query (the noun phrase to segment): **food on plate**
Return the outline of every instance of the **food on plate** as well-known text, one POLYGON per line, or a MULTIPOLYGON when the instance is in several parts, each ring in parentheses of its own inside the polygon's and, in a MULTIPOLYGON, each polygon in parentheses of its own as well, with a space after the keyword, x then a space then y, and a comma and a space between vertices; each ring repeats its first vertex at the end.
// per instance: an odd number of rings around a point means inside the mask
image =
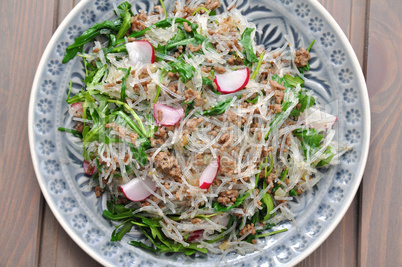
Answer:
POLYGON ((66 51, 63 62, 67 63, 76 56, 82 57, 86 77, 81 90, 74 92, 71 86, 66 100, 74 122, 73 129, 58 128, 82 140, 83 166, 97 197, 105 193, 108 200, 103 216, 118 223, 111 237, 111 241, 120 241, 124 235, 133 230, 141 231, 149 240, 144 243, 134 240, 128 241, 131 245, 158 252, 209 253, 247 252, 254 249, 261 238, 286 231, 279 222, 295 219, 288 202, 312 187, 322 178, 317 168, 335 163, 343 152, 334 140, 335 132, 332 127, 337 118, 320 110, 312 91, 304 87, 304 73, 309 70, 310 50, 314 42, 306 49, 295 49, 290 41, 275 49, 255 43, 256 27, 243 16, 232 4, 217 15, 216 9, 222 4, 217 0, 176 2, 173 11, 168 14, 162 1, 151 14, 133 8, 127 1, 114 8, 116 19, 96 24, 83 33, 66 51))

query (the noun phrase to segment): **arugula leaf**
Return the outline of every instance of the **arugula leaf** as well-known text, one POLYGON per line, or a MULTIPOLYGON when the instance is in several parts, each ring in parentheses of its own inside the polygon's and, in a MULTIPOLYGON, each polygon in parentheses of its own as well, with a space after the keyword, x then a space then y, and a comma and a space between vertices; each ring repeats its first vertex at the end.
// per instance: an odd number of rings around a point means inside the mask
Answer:
POLYGON ((181 81, 184 83, 188 80, 189 80, 193 77, 194 73, 196 70, 193 66, 188 64, 181 58, 175 62, 169 62, 168 64, 173 68, 172 72, 174 73, 178 72, 180 76, 181 81))
POLYGON ((244 201, 251 193, 251 191, 250 189, 247 193, 240 197, 238 197, 232 206, 224 206, 218 202, 214 202, 213 207, 215 211, 221 211, 226 212, 232 209, 233 208, 240 206, 244 201))
POLYGON ((60 127, 58 127, 58 130, 61 132, 65 132, 70 133, 77 137, 82 138, 82 136, 77 130, 71 129, 60 127))
POLYGON ((335 152, 334 152, 332 147, 328 146, 324 152, 325 155, 327 155, 327 157, 319 162, 317 163, 316 167, 320 167, 330 163, 334 156, 335 156, 335 152))
POLYGON ((315 104, 315 98, 312 96, 308 96, 305 91, 301 91, 300 93, 299 91, 298 97, 300 106, 299 108, 295 108, 291 111, 290 116, 292 116, 297 117, 301 115, 299 114, 305 110, 305 109, 309 108, 315 104))
POLYGON ((130 222, 125 222, 123 226, 121 227, 117 226, 115 230, 112 233, 111 241, 121 241, 122 237, 127 233, 130 231, 133 226, 134 225, 130 222))
POLYGON ((252 28, 246 28, 243 33, 241 37, 240 43, 242 44, 246 52, 246 57, 249 62, 258 62, 258 59, 253 49, 252 42, 251 33, 255 30, 252 28))
POLYGON ((138 148, 131 145, 130 145, 132 153, 133 156, 136 160, 141 166, 145 166, 147 163, 147 154, 145 152, 146 149, 143 147, 142 146, 138 147, 138 148))
MULTIPOLYGON (((131 25, 131 16, 130 12, 131 12, 130 8, 126 8, 123 16, 122 17, 123 21, 119 30, 116 36, 116 39, 120 39, 124 37, 129 29, 130 29, 131 25)), ((131 7, 131 5, 127 3, 130 7, 131 7)))
POLYGON ((109 29, 113 31, 117 31, 121 28, 120 27, 122 23, 120 18, 112 21, 106 21, 101 23, 97 23, 84 32, 81 36, 75 38, 75 42, 66 49, 66 53, 62 60, 63 64, 68 62, 75 57, 78 52, 82 52, 83 46, 87 43, 93 41, 95 37, 99 35, 101 31, 105 29, 109 29))
POLYGON ((293 76, 289 74, 285 74, 284 77, 284 78, 291 86, 296 87, 299 83, 302 88, 304 85, 304 80, 298 76, 293 76))
POLYGON ((219 115, 225 112, 225 111, 229 106, 233 98, 227 98, 227 99, 220 101, 214 106, 207 110, 204 110, 201 114, 204 116, 214 116, 219 115))
POLYGON ((134 16, 133 12, 131 10, 132 5, 126 1, 122 3, 114 10, 114 13, 121 18, 125 18, 124 17, 127 10, 131 16, 134 16))

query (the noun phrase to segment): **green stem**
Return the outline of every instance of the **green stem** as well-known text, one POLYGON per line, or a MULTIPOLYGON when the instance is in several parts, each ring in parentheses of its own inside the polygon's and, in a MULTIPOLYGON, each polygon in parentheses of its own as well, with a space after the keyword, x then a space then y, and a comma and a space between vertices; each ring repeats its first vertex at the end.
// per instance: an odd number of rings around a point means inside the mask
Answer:
POLYGON ((311 51, 310 50, 315 42, 315 39, 313 39, 313 40, 309 46, 307 50, 307 51, 311 51))
POLYGON ((265 52, 264 52, 260 55, 259 60, 257 64, 257 67, 256 68, 252 74, 251 78, 249 79, 255 79, 258 73, 263 61, 263 58, 265 54, 265 52))
POLYGON ((254 237, 258 238, 262 237, 269 236, 283 232, 288 231, 288 230, 289 229, 285 228, 277 231, 270 232, 265 234, 257 235, 254 237))
POLYGON ((210 10, 206 9, 208 8, 202 7, 200 7, 196 9, 192 14, 193 17, 198 11, 203 10, 208 14, 209 14, 210 10))
POLYGON ((166 8, 164 4, 163 0, 160 0, 160 3, 163 9, 165 16, 165 20, 167 17, 167 13, 166 8))
MULTIPOLYGON (((137 121, 138 127, 139 125, 141 132, 142 130, 143 135, 147 136, 147 132, 143 124, 141 119, 140 118, 132 108, 127 105, 127 104, 117 100, 113 100, 109 99, 111 100, 107 100, 108 102, 113 103, 120 105, 123 105, 131 114, 135 119, 137 121)), ((117 112, 121 115, 122 114, 126 115, 122 112, 117 112)))

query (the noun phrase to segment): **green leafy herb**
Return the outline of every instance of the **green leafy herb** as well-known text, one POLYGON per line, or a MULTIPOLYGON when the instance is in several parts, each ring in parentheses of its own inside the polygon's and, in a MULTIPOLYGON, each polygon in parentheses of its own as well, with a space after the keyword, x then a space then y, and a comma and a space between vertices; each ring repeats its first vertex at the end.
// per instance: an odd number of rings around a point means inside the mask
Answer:
POLYGON ((316 167, 320 167, 330 163, 335 155, 335 152, 334 152, 332 147, 328 146, 324 152, 324 153, 327 157, 319 162, 318 163, 316 166, 316 167))
POLYGON ((296 87, 299 83, 302 88, 304 85, 304 80, 298 76, 293 76, 289 74, 285 74, 284 77, 284 78, 291 86, 296 87))
POLYGON ((222 114, 229 106, 233 98, 227 98, 227 99, 220 101, 216 105, 211 108, 207 110, 204 110, 201 114, 205 116, 214 116, 222 114))
POLYGON ((125 2, 118 7, 125 5, 124 6, 124 12, 122 15, 120 12, 120 16, 121 16, 123 20, 120 28, 116 36, 116 39, 120 39, 124 37, 131 26, 131 5, 126 2, 125 2))
POLYGON ((242 44, 246 52, 246 57, 249 62, 257 62, 258 60, 258 59, 253 49, 252 42, 251 33, 256 29, 250 28, 246 28, 243 33, 241 37, 240 43, 242 44))
POLYGON ((66 49, 66 53, 61 62, 66 63, 75 57, 75 56, 78 52, 82 52, 83 46, 87 43, 93 41, 95 37, 99 35, 101 31, 105 29, 109 29, 113 31, 117 31, 120 29, 121 23, 121 19, 117 19, 113 21, 107 21, 100 23, 98 23, 93 26, 87 30, 79 37, 75 38, 75 42, 66 49))
POLYGON ((293 131, 293 135, 299 138, 301 142, 302 149, 304 153, 305 157, 309 156, 313 153, 319 149, 321 140, 322 140, 323 136, 323 135, 318 133, 315 129, 297 129, 293 131))
POLYGON ((226 212, 232 209, 233 208, 240 206, 244 201, 251 193, 251 191, 250 189, 247 193, 242 196, 238 197, 232 206, 224 206, 218 202, 214 202, 213 207, 215 211, 219 211, 226 212))
POLYGON ((70 133, 77 137, 82 138, 82 136, 77 130, 71 129, 60 127, 57 129, 61 132, 65 132, 70 133))

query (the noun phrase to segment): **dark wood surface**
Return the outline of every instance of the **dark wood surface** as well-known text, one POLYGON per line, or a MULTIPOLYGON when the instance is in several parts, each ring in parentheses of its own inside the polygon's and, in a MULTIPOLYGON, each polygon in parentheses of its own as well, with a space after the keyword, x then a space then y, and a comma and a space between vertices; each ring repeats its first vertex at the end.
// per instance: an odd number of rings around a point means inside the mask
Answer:
MULTIPOLYGON (((349 39, 356 53, 366 78, 370 98, 372 121, 369 157, 361 186, 345 217, 326 241, 298 266, 402 266, 402 237, 400 224, 402 223, 401 180, 402 176, 401 159, 401 147, 402 69, 402 45, 401 20, 402 0, 319 0, 333 16, 349 39)), ((41 56, 54 31, 68 13, 80 0, 0 0, 0 35, 2 46, 0 54, 0 122, 2 126, 0 132, 0 186, 1 190, 0 199, 1 208, 0 219, 0 266, 100 266, 75 244, 58 223, 44 200, 39 188, 31 162, 28 140, 27 119, 29 97, 34 75, 41 56)))

